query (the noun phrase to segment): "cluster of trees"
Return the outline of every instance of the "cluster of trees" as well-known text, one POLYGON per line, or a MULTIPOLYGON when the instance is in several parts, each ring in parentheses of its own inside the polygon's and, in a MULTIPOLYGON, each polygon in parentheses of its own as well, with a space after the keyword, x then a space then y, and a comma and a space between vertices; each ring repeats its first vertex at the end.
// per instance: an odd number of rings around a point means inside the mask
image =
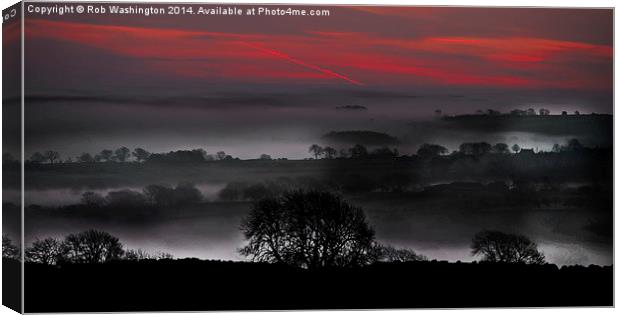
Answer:
POLYGON ((18 260, 20 259, 21 253, 19 247, 12 243, 11 239, 5 234, 3 234, 2 239, 2 257, 5 258, 11 259, 18 260))
POLYGON ((91 192, 83 192, 81 200, 81 204, 89 208, 131 208, 154 207, 163 207, 183 205, 203 201, 203 194, 192 184, 188 183, 180 183, 175 188, 161 185, 151 185, 147 186, 140 192, 130 190, 110 191, 105 197, 99 193, 91 192))
MULTIPOLYGON (((502 113, 499 111, 491 109, 483 110, 476 110, 475 115, 495 116, 505 115, 516 116, 547 116, 551 114, 550 110, 545 108, 541 108, 537 110, 533 108, 528 108, 524 110, 522 109, 514 109, 507 113, 502 113)), ((434 111, 436 115, 442 115, 442 111, 438 109, 434 111)), ((574 115, 580 115, 580 111, 574 111, 574 115)), ((568 115, 567 111, 562 111, 561 114, 564 115, 568 115)))
POLYGON ((397 157, 400 155, 398 150, 385 147, 378 148, 371 151, 365 146, 360 144, 357 144, 348 149, 337 150, 328 146, 324 147, 314 144, 310 146, 308 151, 313 155, 315 159, 323 158, 328 159, 332 159, 337 157, 344 158, 360 158, 383 157, 397 157))
MULTIPOLYGON (((136 148, 132 151, 124 146, 114 150, 105 149, 93 156, 89 153, 83 153, 74 159, 69 156, 63 163, 129 162, 133 156, 133 161, 142 162, 177 163, 198 163, 210 161, 230 161, 239 159, 220 151, 215 154, 208 154, 204 149, 182 150, 173 151, 166 153, 151 153, 141 148, 136 148)), ((312 144, 308 151, 316 159, 322 158, 326 159, 343 158, 386 158, 399 157, 400 153, 396 148, 382 147, 371 150, 362 144, 357 144, 350 148, 338 150, 329 146, 323 147, 317 144, 312 144)), ((493 145, 486 142, 461 143, 458 150, 450 154, 457 154, 479 156, 487 154, 508 154, 512 152, 517 153, 521 151, 521 147, 517 144, 510 145, 503 143, 497 143, 493 145)), ((445 147, 438 144, 425 143, 420 146, 415 154, 422 158, 431 158, 449 154, 449 150, 445 147)), ((61 157, 57 151, 50 150, 43 153, 35 152, 26 162, 36 164, 46 163, 50 164, 61 163, 61 157)), ((570 139, 565 145, 553 144, 552 152, 561 152, 578 151, 584 148, 577 139, 570 139)), ((11 162, 15 160, 10 154, 3 154, 3 162, 11 162)), ((261 154, 257 159, 264 160, 273 160, 269 154, 261 154)))
MULTIPOLYGON (((278 197, 269 197, 255 202, 248 217, 243 220, 241 227, 248 244, 240 250, 241 254, 254 261, 275 263, 310 269, 326 267, 349 267, 366 265, 378 262, 398 262, 426 260, 427 258, 409 249, 397 249, 390 246, 384 246, 376 242, 374 230, 367 222, 363 210, 347 202, 337 195, 328 192, 296 190, 288 192, 278 197)), ((481 256, 484 261, 513 263, 544 264, 544 255, 538 251, 536 244, 524 236, 508 234, 495 231, 483 231, 475 235, 472 241, 472 254, 481 256)))
MULTIPOLYGON (((229 160, 239 159, 220 151, 214 154, 209 154, 202 148, 197 149, 172 151, 167 153, 152 153, 142 148, 136 148, 132 151, 126 147, 121 147, 115 150, 105 149, 95 155, 85 152, 74 158, 69 156, 63 161, 59 152, 51 150, 46 151, 42 153, 38 152, 33 153, 27 161, 28 163, 37 164, 48 163, 46 164, 67 163, 87 163, 110 162, 128 162, 130 161, 143 162, 151 161, 156 162, 199 162, 229 160)), ((269 155, 264 154, 259 157, 262 159, 272 159, 269 155)))
POLYGON ((366 221, 363 210, 348 203, 338 196, 327 192, 298 190, 285 193, 281 196, 262 199, 255 202, 249 215, 242 223, 241 228, 249 244, 239 250, 241 254, 255 261, 283 264, 310 269, 324 267, 342 267, 366 265, 378 261, 400 261, 421 260, 426 258, 406 249, 397 250, 391 247, 383 247, 377 244, 374 239, 375 232, 366 221))
MULTIPOLYGON (((439 144, 425 143, 418 148, 416 155, 421 158, 427 159, 450 154, 455 155, 478 156, 489 154, 502 154, 519 153, 522 149, 517 143, 510 146, 505 143, 500 143, 492 144, 485 142, 467 142, 459 145, 458 150, 451 152, 445 147, 439 144)), ((400 156, 398 150, 385 147, 379 148, 372 151, 362 145, 358 144, 351 148, 347 149, 343 149, 339 151, 331 147, 322 147, 316 144, 309 146, 309 151, 315 159, 323 158, 327 159, 340 158, 383 158, 396 157, 400 156)), ((553 145, 552 152, 573 152, 581 150, 584 148, 578 140, 573 138, 563 145, 557 144, 553 145)))
MULTIPOLYGON (((241 224, 241 229, 248 243, 238 251, 252 261, 274 263, 309 269, 332 267, 351 267, 367 265, 380 262, 400 262, 423 261, 428 259, 410 249, 382 245, 376 241, 374 229, 369 225, 362 209, 347 202, 340 196, 329 192, 314 190, 293 190, 278 196, 263 198, 254 202, 250 212, 241 224)), ((37 239, 25 251, 25 259, 29 262, 50 265, 66 263, 101 263, 117 260, 173 259, 172 255, 165 253, 151 254, 143 250, 125 250, 118 238, 106 232, 94 230, 88 230, 83 232, 67 235, 62 241, 54 238, 37 239)), ((471 242, 472 255, 481 257, 481 261, 509 263, 545 264, 545 256, 537 249, 537 244, 525 236, 485 230, 476 234, 471 242)), ((3 240, 3 258, 20 259, 20 251, 5 234, 3 240)))
MULTIPOLYGON (((163 252, 150 253, 142 249, 131 249, 125 250, 118 238, 106 232, 95 230, 88 230, 82 232, 68 235, 62 240, 54 238, 36 239, 25 251, 24 255, 27 262, 49 265, 56 265, 64 263, 82 263, 87 264, 102 263, 117 260, 130 260, 135 261, 148 259, 152 260, 167 259, 174 259, 171 254, 163 252)), ((19 250, 6 235, 3 238, 3 258, 19 259, 19 250)))
MULTIPOLYGON (((76 162, 81 163, 110 162, 124 162, 129 161, 132 156, 139 162, 147 160, 151 154, 151 153, 142 148, 136 148, 132 151, 128 148, 123 146, 114 150, 108 149, 103 149, 100 153, 93 155, 89 153, 85 152, 74 158, 72 157, 67 157, 64 161, 64 163, 72 163, 76 162)), ((59 152, 53 150, 49 150, 42 153, 38 152, 33 153, 27 162, 35 164, 47 163, 51 164, 62 163, 61 156, 59 152)))
POLYGON ((219 199, 226 201, 255 201, 263 198, 280 195, 285 192, 292 189, 337 191, 347 193, 361 193, 374 191, 387 192, 401 192, 407 190, 414 180, 413 174, 406 172, 387 172, 377 175, 351 174, 339 174, 323 179, 307 176, 303 176, 294 178, 282 177, 276 179, 259 182, 241 182, 237 181, 228 183, 225 187, 220 190, 218 194, 219 199))

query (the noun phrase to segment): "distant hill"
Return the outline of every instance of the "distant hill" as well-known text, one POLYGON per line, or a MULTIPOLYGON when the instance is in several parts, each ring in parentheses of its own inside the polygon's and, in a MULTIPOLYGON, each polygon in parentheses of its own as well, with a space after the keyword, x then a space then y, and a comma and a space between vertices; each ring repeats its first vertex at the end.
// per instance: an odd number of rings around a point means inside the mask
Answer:
POLYGON ((323 136, 322 139, 328 142, 343 144, 358 144, 370 146, 382 146, 395 145, 399 143, 399 139, 388 134, 379 132, 362 130, 356 131, 333 131, 323 136))

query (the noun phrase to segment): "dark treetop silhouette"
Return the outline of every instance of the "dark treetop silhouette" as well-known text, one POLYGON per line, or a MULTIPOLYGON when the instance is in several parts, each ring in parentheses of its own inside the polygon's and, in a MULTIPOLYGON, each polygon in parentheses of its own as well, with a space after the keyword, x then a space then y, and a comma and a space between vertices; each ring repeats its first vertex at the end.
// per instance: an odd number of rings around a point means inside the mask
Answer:
POLYGON ((482 256, 484 261, 496 262, 513 263, 542 264, 546 261, 543 254, 538 251, 536 243, 525 236, 509 234, 497 231, 481 231, 475 235, 472 241, 472 254, 482 256))
POLYGON ((362 210, 349 204, 338 196, 327 192, 312 191, 306 192, 300 190, 285 193, 280 197, 262 199, 254 204, 248 217, 242 224, 242 230, 249 243, 240 252, 255 261, 272 262, 307 268, 365 265, 372 258, 374 231, 368 224, 362 210))

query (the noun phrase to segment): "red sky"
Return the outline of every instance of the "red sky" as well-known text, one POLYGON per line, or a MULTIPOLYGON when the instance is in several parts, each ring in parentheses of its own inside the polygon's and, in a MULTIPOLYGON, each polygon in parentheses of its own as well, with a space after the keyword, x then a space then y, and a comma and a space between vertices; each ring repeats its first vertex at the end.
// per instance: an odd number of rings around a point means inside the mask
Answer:
MULTIPOLYGON (((138 76, 165 78, 169 80, 202 80, 206 82, 326 85, 354 87, 474 87, 534 89, 563 88, 590 91, 612 91, 612 10, 446 8, 334 7, 330 17, 170 17, 66 16, 49 20, 31 14, 26 18, 27 55, 46 57, 51 53, 62 56, 56 47, 62 47, 63 51, 84 49, 97 52, 97 65, 91 65, 87 71, 92 78, 112 69, 138 76), (36 47, 36 51, 27 52, 29 47, 36 47)), ((55 77, 53 69, 39 72, 43 83, 46 76, 55 77)))

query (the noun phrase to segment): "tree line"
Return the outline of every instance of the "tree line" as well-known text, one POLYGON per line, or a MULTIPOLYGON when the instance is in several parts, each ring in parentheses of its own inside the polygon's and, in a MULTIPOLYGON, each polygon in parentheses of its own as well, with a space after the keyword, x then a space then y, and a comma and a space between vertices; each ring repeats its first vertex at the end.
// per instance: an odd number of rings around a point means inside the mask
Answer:
MULTIPOLYGON (((241 228, 248 243, 239 252, 254 261, 284 264, 309 269, 325 267, 342 267, 361 266, 381 262, 396 262, 426 260, 427 258, 407 249, 396 249, 376 242, 374 229, 369 225, 362 209, 349 203, 337 195, 329 192, 296 190, 285 193, 280 196, 261 199, 253 204, 250 214, 243 220, 241 228)), ((545 257, 537 248, 537 244, 525 236, 485 230, 476 234, 472 240, 471 247, 473 256, 481 256, 482 261, 510 263, 543 264, 545 257)))
MULTIPOLYGON (((510 146, 505 143, 500 143, 492 144, 485 142, 467 142, 459 145, 458 150, 450 152, 448 148, 438 144, 426 143, 420 145, 414 156, 425 159, 448 155, 459 156, 480 156, 488 154, 518 154, 522 149, 517 143, 510 146)), ((323 147, 317 144, 312 144, 307 151, 316 159, 351 158, 374 158, 397 157, 401 156, 397 148, 382 147, 372 150, 361 144, 357 144, 348 149, 337 150, 329 146, 323 147)), ((558 153, 563 152, 573 152, 582 150, 584 147, 577 138, 569 139, 566 144, 554 144, 550 152, 558 153)))
MULTIPOLYGON (((349 203, 340 196, 326 191, 308 190, 292 190, 277 196, 263 198, 254 202, 249 213, 242 221, 240 228, 247 242, 238 252, 252 261, 281 264, 308 269, 331 267, 352 267, 384 262, 403 262, 428 260, 426 257, 406 248, 397 248, 376 242, 374 229, 370 226, 362 209, 349 203)), ((62 241, 54 238, 36 239, 25 251, 26 262, 54 265, 65 263, 101 263, 117 260, 172 259, 172 255, 165 253, 151 254, 143 250, 125 250, 118 238, 106 232, 95 230, 89 230, 67 235, 62 241)), ((545 260, 544 256, 537 248, 537 244, 525 236, 485 230, 474 235, 471 243, 472 255, 481 257, 482 261, 510 263, 543 264, 545 260)), ((3 258, 20 259, 20 251, 5 234, 3 240, 3 258)))
POLYGON ((130 190, 109 191, 105 197, 97 192, 88 191, 83 193, 81 197, 81 206, 98 209, 113 208, 137 208, 154 207, 158 208, 162 207, 179 206, 202 201, 204 198, 200 190, 190 183, 181 183, 174 187, 159 185, 149 185, 143 188, 142 192, 130 190))
MULTIPOLYGON (((24 255, 26 262, 50 265, 57 265, 68 263, 88 264, 101 263, 117 260, 128 260, 132 261, 147 260, 174 259, 173 255, 165 252, 161 252, 151 253, 142 249, 124 249, 123 245, 118 238, 106 232, 92 229, 81 232, 70 234, 65 237, 61 240, 50 237, 43 239, 35 239, 30 246, 26 248, 24 255)), ((19 248, 13 244, 8 236, 3 235, 3 258, 20 260, 20 252, 19 248)))
MULTIPOLYGON (((501 112, 493 109, 482 109, 476 110, 474 114, 478 116, 502 116, 500 115, 509 116, 547 116, 551 115, 551 111, 545 108, 541 108, 537 110, 533 108, 528 108, 526 109, 513 109, 506 113, 501 112)), ((435 116, 451 117, 455 116, 451 116, 445 115, 441 109, 434 110, 435 116)), ((570 114, 566 111, 561 111, 561 116, 566 116, 570 114)), ((573 113, 573 115, 577 116, 581 115, 580 111, 576 110, 573 113)), ((596 113, 592 113, 593 115, 596 113)))
MULTIPOLYGON (((99 163, 114 162, 118 163, 129 162, 178 163, 196 163, 214 161, 232 161, 240 159, 227 154, 223 151, 219 151, 214 154, 208 154, 205 149, 180 150, 163 153, 152 153, 142 148, 136 148, 132 151, 126 147, 121 147, 115 150, 105 149, 95 155, 85 152, 74 158, 70 156, 63 160, 59 151, 50 150, 33 153, 26 162, 30 164, 86 163, 99 163)), ((480 156, 487 154, 503 154, 518 153, 523 149, 517 144, 509 145, 504 143, 491 144, 486 142, 467 142, 459 145, 458 150, 452 151, 442 145, 429 143, 422 144, 413 156, 424 158, 431 158, 440 156, 451 155, 480 156)), ((359 143, 349 148, 337 149, 330 146, 321 146, 313 143, 308 150, 314 159, 350 158, 354 159, 367 158, 392 158, 406 156, 400 154, 398 148, 382 147, 371 149, 359 143)), ((554 144, 550 152, 556 153, 578 151, 586 148, 575 138, 569 140, 564 144, 554 144)), ((9 153, 3 153, 3 163, 15 162, 17 160, 9 153)), ((257 159, 262 160, 274 160, 270 154, 260 154, 257 159)))
MULTIPOLYGON (((33 153, 26 162, 33 164, 81 163, 99 163, 114 162, 118 163, 129 162, 200 162, 215 161, 238 160, 238 158, 234 158, 230 155, 223 151, 219 151, 214 154, 208 154, 203 148, 188 150, 171 151, 167 153, 152 153, 142 148, 136 148, 132 151, 128 148, 123 146, 114 150, 109 149, 105 149, 96 154, 85 152, 75 157, 68 156, 64 161, 58 151, 51 150, 33 153)), ((6 152, 3 156, 3 162, 12 161, 16 159, 6 152)), ((269 158, 271 157, 263 153, 260 157, 261 159, 269 158)))

